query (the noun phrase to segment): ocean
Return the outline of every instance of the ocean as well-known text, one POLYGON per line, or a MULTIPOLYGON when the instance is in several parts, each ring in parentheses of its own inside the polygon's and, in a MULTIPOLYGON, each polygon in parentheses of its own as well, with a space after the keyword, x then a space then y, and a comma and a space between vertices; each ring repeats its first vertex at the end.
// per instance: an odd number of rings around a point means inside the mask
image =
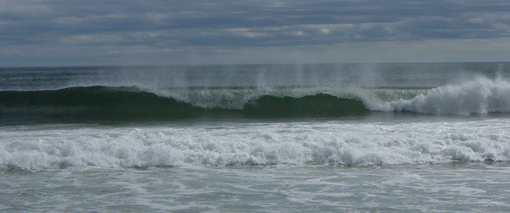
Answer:
POLYGON ((217 65, 70 67, 30 67, 0 68, 0 212, 377 212, 509 212, 510 206, 510 63, 407 63, 403 64, 314 64, 292 65, 217 65))

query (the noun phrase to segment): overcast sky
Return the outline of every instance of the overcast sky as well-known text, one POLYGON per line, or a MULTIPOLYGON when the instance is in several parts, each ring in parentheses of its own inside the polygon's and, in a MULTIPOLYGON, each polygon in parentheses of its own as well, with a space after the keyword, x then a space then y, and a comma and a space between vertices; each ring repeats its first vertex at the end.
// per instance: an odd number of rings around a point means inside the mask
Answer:
POLYGON ((280 0, 94 0, 0 0, 0 66, 18 66, 113 65, 218 64, 302 63, 400 62, 435 62, 510 61, 510 1, 504 0, 280 0))

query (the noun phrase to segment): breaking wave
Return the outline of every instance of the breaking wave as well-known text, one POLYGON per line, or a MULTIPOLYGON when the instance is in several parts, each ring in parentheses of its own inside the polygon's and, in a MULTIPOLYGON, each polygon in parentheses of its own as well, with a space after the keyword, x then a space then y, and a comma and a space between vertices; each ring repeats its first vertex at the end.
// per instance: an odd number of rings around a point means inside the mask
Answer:
POLYGON ((72 167, 84 167, 91 166, 107 168, 112 167, 135 168, 192 166, 280 165, 327 164, 352 166, 418 164, 455 162, 510 161, 510 134, 506 130, 509 124, 508 119, 489 119, 481 122, 454 121, 455 125, 463 126, 458 129, 452 128, 452 122, 407 122, 390 125, 382 125, 378 123, 308 122, 293 122, 285 123, 273 122, 257 124, 231 123, 217 125, 171 126, 126 127, 90 126, 75 128, 71 124, 67 129, 37 126, 19 131, 14 127, 3 132, 4 142, 0 143, 0 171, 11 170, 34 171, 72 167))
POLYGON ((355 115, 363 114, 368 111, 360 100, 356 98, 340 98, 329 94, 321 93, 299 97, 279 96, 266 93, 257 96, 247 94, 257 91, 241 91, 237 89, 217 89, 213 91, 198 89, 182 91, 165 91, 175 93, 174 97, 160 95, 136 88, 116 87, 97 87, 78 87, 47 91, 6 91, 0 92, 0 111, 3 115, 3 119, 36 119, 59 122, 66 121, 71 122, 94 121, 137 121, 141 120, 152 121, 205 118, 280 118, 303 117, 321 117, 355 115), (186 93, 188 100, 184 100, 182 93, 186 93))
POLYGON ((108 87, 104 86, 74 87, 55 90, 23 91, 0 91, 0 111, 2 122, 34 121, 45 122, 127 121, 168 121, 182 119, 221 118, 284 118, 358 116, 367 114, 371 111, 392 112, 409 112, 440 115, 445 114, 463 115, 499 112, 510 112, 510 83, 501 79, 490 79, 481 77, 464 83, 434 88, 318 88, 287 87, 265 89, 257 88, 194 88, 162 89, 154 90, 135 87, 108 87))
POLYGON ((413 98, 408 100, 402 99, 377 104, 371 107, 370 110, 389 111, 406 111, 439 115, 448 114, 460 115, 479 114, 483 114, 495 112, 510 112, 510 82, 498 78, 494 80, 482 77, 456 85, 449 85, 432 89, 427 94, 420 94, 413 98))

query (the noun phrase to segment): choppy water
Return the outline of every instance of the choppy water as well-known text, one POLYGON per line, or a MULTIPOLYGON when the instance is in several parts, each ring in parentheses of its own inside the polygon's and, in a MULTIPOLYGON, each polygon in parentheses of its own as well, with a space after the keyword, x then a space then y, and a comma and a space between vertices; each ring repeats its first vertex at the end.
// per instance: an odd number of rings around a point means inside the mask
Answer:
POLYGON ((264 65, 141 67, 7 68, 0 69, 0 211, 137 212, 165 211, 190 212, 297 212, 321 211, 444 212, 503 212, 510 209, 508 176, 510 155, 510 84, 509 80, 510 65, 505 63, 460 63, 456 64, 350 64, 328 65, 264 65))
POLYGON ((35 174, 19 173, 2 173, 2 211, 9 212, 17 211, 28 212, 58 211, 63 212, 259 212, 309 212, 314 211, 331 212, 506 212, 509 208, 508 190, 510 170, 508 163, 455 163, 453 164, 382 166, 372 167, 302 166, 249 166, 218 168, 203 167, 160 169, 152 168, 145 170, 114 168, 79 168, 40 172, 35 174))

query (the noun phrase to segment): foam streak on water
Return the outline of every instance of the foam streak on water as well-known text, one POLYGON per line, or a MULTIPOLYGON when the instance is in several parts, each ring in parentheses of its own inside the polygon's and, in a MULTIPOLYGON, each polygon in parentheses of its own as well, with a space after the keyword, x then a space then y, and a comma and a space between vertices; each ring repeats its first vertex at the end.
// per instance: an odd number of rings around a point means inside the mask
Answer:
POLYGON ((510 168, 507 163, 463 163, 457 164, 384 166, 368 167, 306 166, 265 166, 231 167, 222 169, 212 168, 184 168, 135 170, 118 168, 114 169, 97 168, 56 170, 26 175, 2 174, 0 181, 2 188, 0 210, 7 212, 44 212, 48 211, 69 212, 245 212, 309 212, 318 210, 324 212, 504 212, 510 208, 510 200, 507 195, 508 191, 510 168))

